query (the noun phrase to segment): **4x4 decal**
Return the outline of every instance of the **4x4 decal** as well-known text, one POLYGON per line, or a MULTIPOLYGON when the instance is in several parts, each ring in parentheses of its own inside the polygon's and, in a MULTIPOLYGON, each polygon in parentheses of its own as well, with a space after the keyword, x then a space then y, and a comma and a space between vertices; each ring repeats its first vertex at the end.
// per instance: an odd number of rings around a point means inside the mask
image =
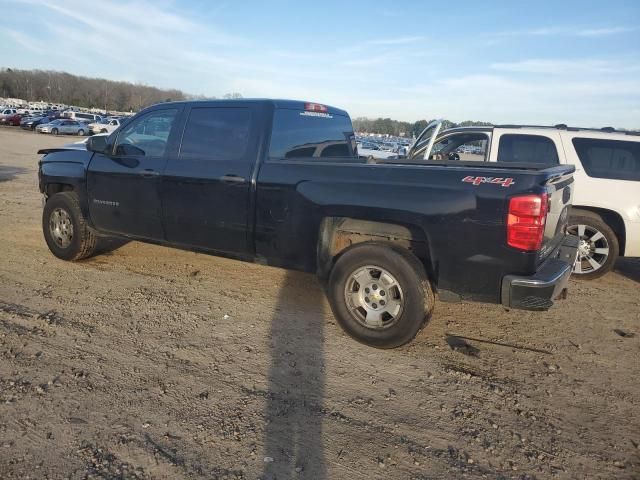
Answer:
POLYGON ((497 184, 503 187, 509 187, 515 183, 514 178, 490 177, 480 177, 468 176, 464 178, 463 177, 462 182, 471 183, 476 186, 484 183, 497 184))

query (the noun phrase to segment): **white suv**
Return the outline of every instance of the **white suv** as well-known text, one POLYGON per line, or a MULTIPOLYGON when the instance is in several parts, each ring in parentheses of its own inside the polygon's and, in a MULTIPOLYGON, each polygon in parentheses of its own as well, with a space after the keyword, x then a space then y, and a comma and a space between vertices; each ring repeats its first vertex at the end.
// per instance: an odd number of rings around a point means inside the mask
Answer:
MULTIPOLYGON (((572 209, 570 213, 569 230, 580 238, 579 254, 574 269, 574 274, 586 279, 598 278, 612 269, 618 256, 640 257, 640 134, 633 132, 622 132, 607 128, 600 130, 573 128, 562 125, 554 127, 510 126, 454 128, 440 132, 434 142, 431 160, 480 161, 556 164, 573 164, 576 168, 575 178, 576 186, 572 209)), ((412 158, 413 148, 407 155, 412 158)))
POLYGON ((94 134, 103 133, 111 133, 117 129, 120 125, 120 120, 115 118, 109 119, 104 119, 99 122, 91 123, 90 122, 89 126, 90 131, 94 134))

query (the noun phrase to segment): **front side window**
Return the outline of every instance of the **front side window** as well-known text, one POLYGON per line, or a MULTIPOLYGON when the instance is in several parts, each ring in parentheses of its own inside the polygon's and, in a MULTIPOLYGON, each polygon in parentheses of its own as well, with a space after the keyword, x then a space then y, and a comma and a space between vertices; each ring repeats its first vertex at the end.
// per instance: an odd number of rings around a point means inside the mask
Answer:
POLYGON ((135 156, 162 157, 165 153, 169 135, 178 109, 167 109, 151 112, 132 122, 123 129, 118 136, 114 149, 115 155, 122 156, 135 156))
POLYGON ((179 159, 218 161, 235 161, 244 158, 248 147, 251 122, 251 112, 250 108, 220 107, 199 107, 191 109, 185 128, 180 149, 179 159))
POLYGON ((470 161, 486 161, 488 142, 488 135, 481 133, 459 133, 450 135, 435 142, 430 155, 430 160, 470 161))
POLYGON ((272 134, 269 155, 273 159, 346 158, 356 161, 355 150, 355 138, 352 125, 349 117, 336 114, 313 115, 313 113, 294 109, 277 109, 274 113, 272 134))
POLYGON ((590 177, 636 181, 640 181, 640 142, 586 138, 574 138, 572 142, 585 171, 590 177))
POLYGON ((551 165, 555 165, 559 163, 558 153, 555 144, 552 139, 544 136, 536 135, 512 134, 504 134, 500 138, 497 161, 500 162, 523 163, 531 163, 551 165))

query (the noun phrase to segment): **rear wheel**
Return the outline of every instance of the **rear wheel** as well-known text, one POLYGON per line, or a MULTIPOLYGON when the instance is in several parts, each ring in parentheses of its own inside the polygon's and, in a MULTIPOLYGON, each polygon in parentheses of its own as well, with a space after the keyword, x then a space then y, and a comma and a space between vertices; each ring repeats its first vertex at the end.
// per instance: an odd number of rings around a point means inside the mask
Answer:
POLYGON ((568 232, 579 237, 580 242, 576 262, 574 266, 573 274, 578 278, 587 280, 599 278, 612 270, 619 253, 619 243, 615 232, 596 214, 585 212, 580 214, 571 216, 569 220, 568 232))
POLYGON ((42 221, 43 233, 47 244, 50 250, 55 256, 64 260, 78 260, 88 257, 94 252, 96 245, 96 236, 89 228, 80 207, 77 195, 72 192, 61 192, 50 197, 44 207, 42 221))
POLYGON ((58 135, 58 130, 57 128, 53 128, 51 131, 52 134, 54 135, 58 135))
POLYGON ((434 305, 434 295, 423 266, 413 254, 390 245, 375 243, 363 243, 353 247, 340 256, 331 272, 328 287, 328 295, 332 310, 338 322, 347 333, 362 343, 379 348, 395 348, 412 340, 429 319, 434 305))
POLYGON ((85 135, 85 131, 82 129, 80 129, 77 134, 79 135, 77 136, 83 136, 85 135))

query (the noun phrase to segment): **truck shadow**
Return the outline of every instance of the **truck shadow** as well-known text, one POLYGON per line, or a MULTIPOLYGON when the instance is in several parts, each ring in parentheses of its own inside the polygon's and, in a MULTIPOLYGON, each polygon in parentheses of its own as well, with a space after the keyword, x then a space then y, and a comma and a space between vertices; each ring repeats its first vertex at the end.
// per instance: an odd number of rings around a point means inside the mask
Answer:
POLYGON ((617 262, 615 267, 615 271, 620 274, 630 279, 640 283, 640 258, 620 258, 617 262))
POLYGON ((4 165, 0 165, 0 182, 10 181, 14 180, 17 176, 26 172, 27 170, 23 168, 19 167, 15 167, 4 165))
POLYGON ((322 479, 327 478, 322 432, 322 414, 325 385, 323 293, 313 276, 292 272, 287 272, 273 316, 270 333, 271 361, 268 377, 267 403, 265 408, 266 426, 263 479, 299 478, 322 479))
POLYGON ((122 238, 114 237, 99 237, 97 242, 96 249, 93 256, 104 255, 108 256, 112 254, 116 250, 122 247, 130 242, 130 240, 122 238))

